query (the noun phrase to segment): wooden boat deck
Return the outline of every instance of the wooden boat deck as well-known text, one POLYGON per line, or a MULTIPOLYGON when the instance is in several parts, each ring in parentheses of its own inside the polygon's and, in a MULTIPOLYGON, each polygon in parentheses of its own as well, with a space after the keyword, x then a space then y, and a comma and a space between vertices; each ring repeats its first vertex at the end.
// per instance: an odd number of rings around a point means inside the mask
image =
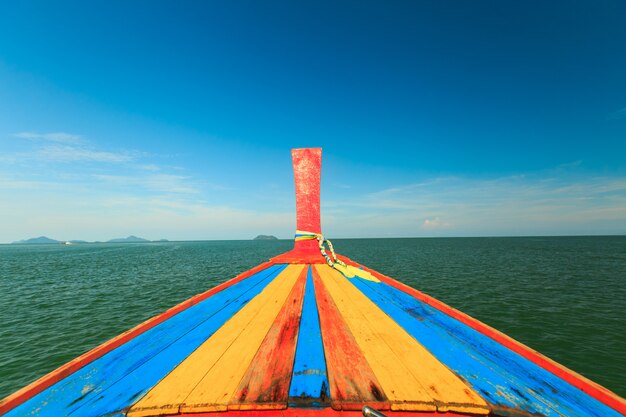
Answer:
POLYGON ((390 416, 492 415, 515 416, 619 416, 626 412, 626 403, 618 396, 481 323, 412 288, 340 256, 348 267, 332 268, 320 254, 316 242, 303 241, 294 249, 175 307, 86 354, 0 402, 0 416, 160 416, 164 415, 209 416, 291 416, 358 415, 365 404, 390 416))

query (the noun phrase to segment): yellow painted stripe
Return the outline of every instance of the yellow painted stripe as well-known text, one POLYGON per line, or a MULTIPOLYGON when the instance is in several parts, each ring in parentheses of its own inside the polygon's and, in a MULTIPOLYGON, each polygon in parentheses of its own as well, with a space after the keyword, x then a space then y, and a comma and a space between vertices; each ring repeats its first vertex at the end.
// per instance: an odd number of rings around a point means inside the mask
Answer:
POLYGON ((132 407, 127 415, 131 417, 151 416, 165 414, 174 414, 179 412, 223 411, 227 410, 227 404, 245 373, 261 343, 266 335, 305 265, 290 265, 269 283, 263 291, 251 300, 184 361, 147 393, 148 394, 132 407))
POLYGON ((481 414, 486 414, 490 411, 485 401, 438 360, 374 303, 337 271, 326 265, 314 265, 322 280, 382 387, 391 402, 391 410, 434 411, 435 407, 441 412, 450 411, 481 414))
POLYGON ((254 317, 231 346, 194 389, 186 399, 181 407, 181 412, 197 412, 226 411, 228 405, 238 388, 251 363, 291 292, 298 278, 306 280, 306 275, 302 273, 305 265, 291 265, 288 269, 289 276, 285 278, 285 284, 278 288, 272 293, 268 294, 268 299, 263 308, 255 310, 254 317))

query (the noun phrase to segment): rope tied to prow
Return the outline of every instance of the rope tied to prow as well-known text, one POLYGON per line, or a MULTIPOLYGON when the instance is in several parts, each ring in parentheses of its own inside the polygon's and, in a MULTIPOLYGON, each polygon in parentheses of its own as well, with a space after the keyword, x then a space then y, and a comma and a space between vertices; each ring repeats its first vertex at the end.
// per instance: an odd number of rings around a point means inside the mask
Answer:
POLYGON ((319 248, 321 253, 325 258, 328 265, 334 268, 336 264, 346 267, 345 263, 337 258, 334 248, 330 240, 323 238, 325 237, 321 234, 310 232, 296 230, 295 239, 296 241, 309 240, 317 240, 319 248), (332 258, 327 254, 325 246, 326 242, 328 244, 328 248, 331 252, 332 258))
POLYGON ((337 257, 332 244, 330 240, 326 239, 321 233, 317 233, 304 231, 296 230, 295 241, 310 240, 317 240, 320 251, 329 266, 337 270, 348 278, 352 278, 356 276, 375 282, 380 282, 378 279, 368 272, 350 265, 347 265, 337 257), (325 246, 326 242, 331 253, 332 258, 327 254, 325 246))

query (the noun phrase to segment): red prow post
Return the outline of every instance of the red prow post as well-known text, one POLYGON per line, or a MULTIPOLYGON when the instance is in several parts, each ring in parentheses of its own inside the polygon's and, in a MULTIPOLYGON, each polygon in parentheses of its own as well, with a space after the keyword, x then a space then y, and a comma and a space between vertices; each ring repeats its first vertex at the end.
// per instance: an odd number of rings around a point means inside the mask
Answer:
MULTIPOLYGON (((292 158, 294 174, 296 201, 296 230, 317 233, 321 233, 320 209, 321 154, 323 149, 319 148, 303 148, 292 150, 292 158)), ((294 250, 300 252, 312 252, 319 253, 318 243, 317 240, 302 240, 295 242, 294 250)))
MULTIPOLYGON (((321 234, 320 207, 321 153, 322 148, 302 148, 292 150, 292 158, 294 174, 296 201, 296 230, 321 234)), ((272 259, 273 263, 325 263, 325 260, 321 254, 319 248, 318 241, 314 239, 295 241, 293 250, 272 259)))

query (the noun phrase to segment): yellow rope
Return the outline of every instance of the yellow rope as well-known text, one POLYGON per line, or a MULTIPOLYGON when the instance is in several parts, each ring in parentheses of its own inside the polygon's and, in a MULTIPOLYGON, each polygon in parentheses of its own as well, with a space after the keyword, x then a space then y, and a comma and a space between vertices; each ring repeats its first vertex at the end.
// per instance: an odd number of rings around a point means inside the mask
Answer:
POLYGON ((317 240, 320 251, 329 265, 340 272, 348 278, 358 277, 375 282, 380 282, 378 279, 368 272, 350 265, 347 265, 337 258, 332 243, 321 234, 311 232, 296 230, 295 239, 297 241, 310 240, 317 240), (324 245, 327 241, 328 247, 332 255, 332 259, 327 253, 324 245))
POLYGON ((296 230, 295 239, 296 241, 309 240, 317 240, 320 251, 326 260, 329 266, 333 267, 337 264, 345 267, 347 265, 337 258, 332 244, 330 240, 325 239, 323 235, 311 232, 296 230), (325 246, 326 241, 328 244, 328 248, 332 254, 332 258, 327 254, 325 246))

